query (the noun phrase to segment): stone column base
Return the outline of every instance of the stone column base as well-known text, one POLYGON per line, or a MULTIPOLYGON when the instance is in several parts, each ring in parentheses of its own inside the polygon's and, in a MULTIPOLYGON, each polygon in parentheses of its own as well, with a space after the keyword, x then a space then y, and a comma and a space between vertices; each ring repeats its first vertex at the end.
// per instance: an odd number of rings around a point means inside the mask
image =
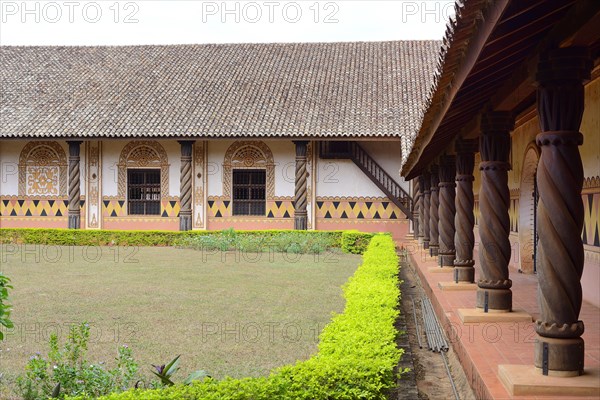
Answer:
POLYGON ((437 257, 439 254, 439 245, 435 245, 429 244, 430 256, 433 257, 437 257))
POLYGON ((307 213, 305 210, 304 212, 300 211, 296 211, 295 213, 294 222, 294 229, 297 230, 307 230, 307 213))
POLYGON ((584 366, 584 352, 585 348, 583 339, 579 338, 553 338, 543 337, 538 335, 535 345, 534 358, 536 367, 542 370, 544 365, 543 355, 544 343, 546 343, 548 348, 548 371, 550 376, 578 376, 582 374, 584 366))
POLYGON ((512 311, 512 291, 509 289, 496 289, 484 288, 478 287, 477 294, 477 300, 476 304, 477 308, 485 309, 485 303, 486 291, 487 293, 487 306, 488 310, 493 310, 497 312, 499 311, 504 312, 508 312, 512 311))
POLYGON ((550 376, 544 376, 539 369, 531 365, 498 365, 498 377, 509 393, 513 396, 551 396, 554 398, 561 396, 575 396, 600 397, 600 369, 596 368, 592 369, 586 369, 583 375, 575 377, 569 378, 550 376))
POLYGON ((456 277, 459 282, 472 283, 474 283, 474 280, 475 270, 472 265, 468 266, 462 265, 456 265, 455 263, 455 268, 457 276, 456 277))
POLYGON ((81 222, 80 213, 78 212, 74 212, 76 213, 69 212, 68 217, 68 228, 71 229, 80 229, 81 227, 81 222))
POLYGON ((455 253, 453 252, 449 253, 445 253, 440 251, 439 254, 439 259, 438 259, 440 267, 448 266, 454 267, 455 253))
POLYGON ((190 214, 184 214, 182 215, 180 211, 180 231, 188 231, 192 229, 192 220, 191 211, 190 214))

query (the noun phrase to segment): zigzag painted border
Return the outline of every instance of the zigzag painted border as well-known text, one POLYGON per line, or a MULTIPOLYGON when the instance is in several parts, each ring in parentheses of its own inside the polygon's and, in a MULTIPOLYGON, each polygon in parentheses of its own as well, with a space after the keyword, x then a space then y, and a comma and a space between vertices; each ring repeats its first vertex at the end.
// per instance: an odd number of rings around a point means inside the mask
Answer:
MULTIPOLYGON (((0 217, 60 217, 67 216, 68 212, 68 201, 65 197, 49 198, 22 197, 16 196, 11 196, 9 197, 0 197, 0 217)), ((83 210, 85 203, 85 199, 82 195, 80 206, 83 210)))
MULTIPOLYGON (((257 218, 293 218, 294 214, 294 205, 292 197, 274 197, 271 201, 269 198, 266 202, 266 214, 264 217, 258 216, 250 216, 256 219, 257 218)), ((208 216, 211 218, 227 218, 232 217, 232 201, 221 196, 209 196, 207 200, 208 216)))
POLYGON ((154 218, 158 217, 167 218, 178 217, 179 215, 180 207, 179 198, 174 196, 161 199, 161 214, 156 216, 131 216, 127 214, 127 203, 124 199, 120 199, 113 197, 105 196, 102 201, 102 214, 103 218, 127 217, 134 218, 154 218))
POLYGON ((404 219, 405 216, 400 209, 387 198, 383 197, 317 197, 316 202, 316 218, 329 219, 384 220, 391 220, 404 219))

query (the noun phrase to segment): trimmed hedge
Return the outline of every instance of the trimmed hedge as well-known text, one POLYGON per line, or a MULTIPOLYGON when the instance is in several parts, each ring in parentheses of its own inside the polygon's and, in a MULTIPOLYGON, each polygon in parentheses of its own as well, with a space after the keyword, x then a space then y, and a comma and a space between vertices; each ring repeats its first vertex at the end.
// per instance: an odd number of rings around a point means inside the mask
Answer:
POLYGON ((343 231, 341 238, 341 248, 344 252, 348 253, 357 254, 363 254, 366 250, 370 241, 374 234, 370 233, 366 233, 355 230, 348 231, 343 231))
MULTIPOLYGON (((183 244, 187 241, 200 236, 219 236, 226 235, 233 230, 217 231, 188 231, 184 232, 172 231, 142 231, 96 230, 51 229, 35 228, 1 228, 0 233, 0 243, 59 245, 92 246, 98 245, 103 246, 171 246, 183 244)), ((235 235, 250 237, 258 237, 269 240, 283 234, 291 234, 299 236, 320 237, 332 247, 339 247, 343 231, 306 231, 284 230, 258 230, 256 231, 235 231, 235 235)))
MULTIPOLYGON (((380 234, 373 237, 363 257, 363 263, 343 287, 346 304, 344 312, 335 316, 322 332, 318 352, 310 359, 276 369, 268 377, 236 379, 228 378, 220 381, 209 379, 186 386, 178 385, 164 389, 152 390, 132 389, 126 392, 104 396, 104 400, 233 399, 385 399, 388 391, 395 386, 395 369, 402 353, 396 346, 397 330, 394 325, 398 312, 400 293, 398 286, 398 261, 393 240, 389 235, 380 234)), ((78 400, 88 399, 84 396, 78 400)))

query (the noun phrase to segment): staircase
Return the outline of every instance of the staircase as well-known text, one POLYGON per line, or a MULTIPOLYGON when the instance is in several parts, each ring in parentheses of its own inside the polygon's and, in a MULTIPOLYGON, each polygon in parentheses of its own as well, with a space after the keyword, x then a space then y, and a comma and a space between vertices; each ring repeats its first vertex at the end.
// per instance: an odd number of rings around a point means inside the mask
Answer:
POLYGON ((320 157, 324 159, 351 159, 376 186, 411 220, 413 219, 413 202, 411 196, 381 167, 357 142, 342 141, 338 142, 320 142, 320 157))

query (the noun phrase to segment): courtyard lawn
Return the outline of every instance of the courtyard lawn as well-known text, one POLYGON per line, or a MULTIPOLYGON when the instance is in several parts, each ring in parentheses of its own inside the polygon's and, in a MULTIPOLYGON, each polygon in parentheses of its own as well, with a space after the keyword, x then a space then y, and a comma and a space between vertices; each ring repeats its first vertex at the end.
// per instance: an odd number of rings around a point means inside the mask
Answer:
POLYGON ((49 334, 57 332, 61 343, 66 337, 69 325, 88 321, 92 331, 87 359, 113 366, 118 346, 126 343, 131 347, 144 375, 150 377, 150 364, 164 364, 181 353, 181 371, 176 378, 182 379, 192 370, 205 369, 215 378, 266 375, 270 369, 307 358, 316 351, 320 331, 330 320, 332 312, 342 312, 344 305, 341 288, 360 263, 360 256, 336 252, 313 255, 254 253, 250 254, 210 252, 162 247, 72 247, 21 245, 1 245, 1 270, 11 278, 14 330, 5 331, 7 340, 0 342, 0 372, 4 374, 2 381, 9 384, 21 372, 29 357, 36 352, 47 353, 49 334))

